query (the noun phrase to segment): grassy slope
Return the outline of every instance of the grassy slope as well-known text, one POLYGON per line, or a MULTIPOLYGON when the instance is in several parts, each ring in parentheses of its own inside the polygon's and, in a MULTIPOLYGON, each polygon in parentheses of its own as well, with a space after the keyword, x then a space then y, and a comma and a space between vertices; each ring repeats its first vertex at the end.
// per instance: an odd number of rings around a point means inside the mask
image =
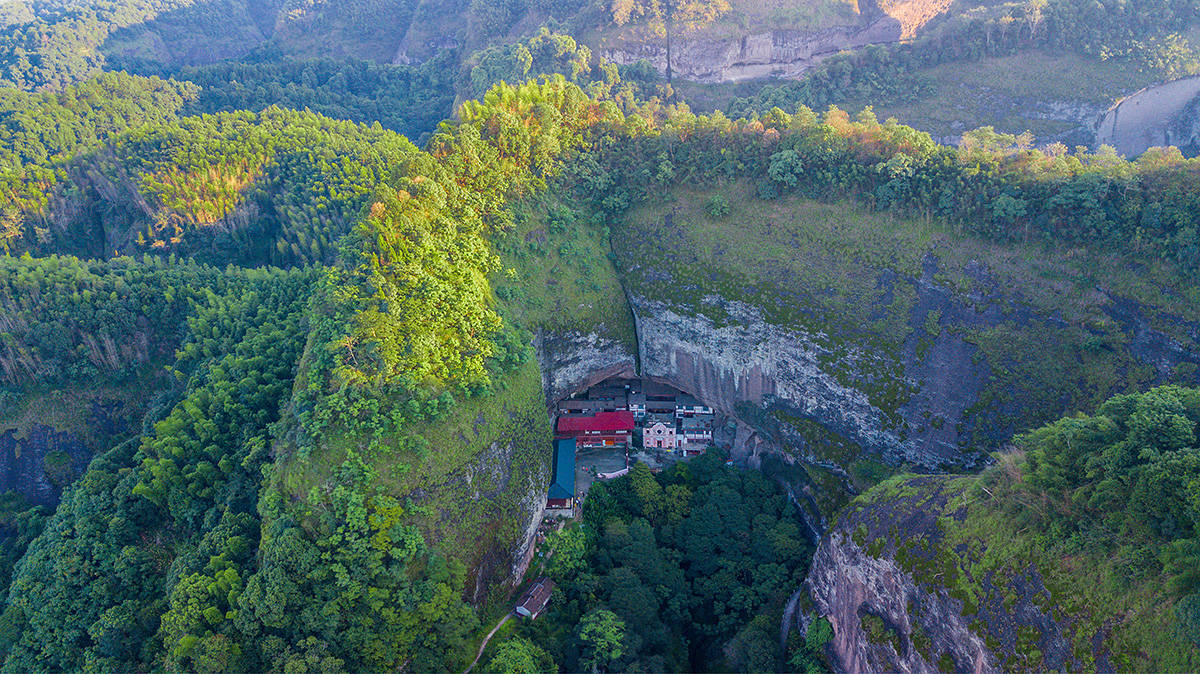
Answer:
POLYGON ((1093 636, 1105 630, 1109 662, 1116 671, 1195 671, 1200 665, 1200 652, 1175 633, 1174 600, 1165 593, 1166 577, 1154 574, 1139 576, 1129 570, 1129 561, 1101 542, 1081 545, 1068 542, 1050 544, 1013 523, 993 499, 994 480, 1014 479, 1010 466, 1002 463, 979 476, 940 479, 940 490, 931 489, 929 478, 894 477, 858 498, 842 517, 857 526, 861 513, 875 512, 890 522, 898 502, 902 510, 919 509, 937 513, 936 529, 925 531, 876 530, 863 524, 853 536, 871 554, 893 556, 926 591, 945 590, 951 598, 960 601, 969 625, 1001 659, 1005 670, 1036 670, 1042 668, 1042 632, 1011 614, 998 623, 996 611, 1008 615, 1016 604, 1030 601, 1061 624, 1075 655, 1088 671, 1097 668, 1093 636), (1023 571, 1036 568, 1050 596, 1030 592, 1023 571))
POLYGON ((856 111, 874 102, 880 118, 895 117, 903 123, 940 137, 955 137, 965 131, 989 125, 1008 133, 1033 132, 1035 136, 1044 137, 1065 132, 1079 125, 1069 113, 1051 111, 1052 106, 1092 108, 1106 108, 1121 97, 1164 79, 1160 74, 1140 69, 1133 63, 1114 61, 1101 62, 1074 54, 1056 54, 1034 51, 1010 56, 989 58, 974 62, 944 64, 918 72, 913 78, 914 100, 882 103, 853 97, 837 102, 840 107, 856 111))
POLYGON ((515 227, 497 237, 496 244, 504 269, 493 281, 497 293, 515 323, 531 330, 544 329, 555 332, 595 333, 623 344, 630 353, 636 353, 636 336, 624 292, 610 256, 607 229, 587 223, 569 206, 554 196, 547 196, 538 201, 522 203, 515 207, 515 227))
MULTIPOLYGON (((826 335, 825 345, 832 353, 825 366, 841 377, 838 353, 854 345, 896 360, 907 341, 917 340, 918 356, 940 330, 951 330, 979 348, 994 374, 978 410, 985 417, 1012 404, 1013 427, 1033 427, 1070 410, 1091 408, 1116 391, 1146 387, 1154 373, 1120 349, 1128 337, 1101 310, 1098 285, 1152 307, 1151 325, 1189 344, 1191 338, 1158 314, 1171 313, 1192 321, 1200 321, 1200 288, 1182 287, 1163 293, 1179 283, 1170 265, 1132 265, 1128 260, 1077 250, 1046 249, 1040 246, 1001 246, 967 238, 939 222, 877 214, 848 202, 821 203, 793 196, 770 201, 757 198, 748 184, 733 184, 720 189, 675 188, 659 200, 636 207, 614 231, 614 247, 630 290, 708 315, 719 324, 725 319, 703 295, 716 294, 760 306, 770 322, 826 335), (932 281, 964 302, 998 306, 1008 320, 993 328, 979 329, 953 323, 931 313, 912 318, 917 299, 916 283, 926 254, 938 257, 940 268, 932 281), (729 215, 715 220, 704 208, 714 191, 725 196, 732 209, 729 215), (879 281, 885 270, 900 276, 890 294, 879 281), (976 260, 986 264, 988 283, 968 271, 976 260), (1022 325, 1016 312, 1025 307, 1034 310, 1035 322, 1022 325), (647 273, 649 269, 668 269, 670 279, 647 273), (1050 323, 1050 316, 1059 316, 1067 325, 1050 323)), ((905 401, 905 385, 884 365, 881 379, 864 390, 883 411, 893 414, 905 401)))

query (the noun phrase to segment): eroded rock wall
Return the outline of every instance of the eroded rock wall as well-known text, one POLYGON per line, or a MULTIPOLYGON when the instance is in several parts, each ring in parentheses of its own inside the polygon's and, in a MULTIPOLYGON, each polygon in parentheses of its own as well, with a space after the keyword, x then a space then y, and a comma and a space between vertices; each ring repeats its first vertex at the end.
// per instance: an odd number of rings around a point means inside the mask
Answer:
POLYGON ((19 437, 12 429, 0 435, 0 492, 16 491, 33 505, 55 506, 59 501, 64 484, 56 484, 47 473, 46 456, 52 452, 64 452, 69 458, 69 472, 63 477, 74 477, 82 474, 91 458, 92 452, 79 436, 43 425, 37 425, 19 437))
MULTIPOLYGON (((709 83, 738 81, 769 77, 796 78, 828 56, 874 44, 888 44, 913 37, 922 26, 948 10, 951 4, 950 0, 859 0, 859 20, 843 25, 811 30, 780 29, 719 38, 699 36, 677 38, 673 46, 672 69, 674 74, 684 79, 709 83)), ((663 73, 667 68, 667 49, 663 41, 645 41, 638 44, 600 49, 603 58, 625 66, 645 59, 663 73)))
POLYGON ((527 565, 530 549, 545 506, 545 495, 550 481, 550 441, 544 411, 536 401, 532 407, 508 410, 511 422, 496 434, 497 439, 442 480, 406 494, 416 506, 432 511, 433 520, 426 525, 427 537, 443 547, 442 552, 459 557, 471 570, 466 600, 481 606, 490 591, 511 586, 519 581, 527 565))
POLYGON ((9 427, 0 432, 0 492, 15 491, 33 505, 57 506, 65 486, 84 473, 92 457, 134 433, 137 411, 119 401, 94 400, 77 403, 87 409, 81 415, 82 427, 56 427, 53 422, 24 424, 19 428, 9 427), (47 455, 58 454, 48 462, 47 455))
POLYGON ((1193 102, 1200 96, 1200 76, 1193 76, 1145 88, 1120 100, 1094 123, 1096 145, 1106 144, 1112 146, 1121 154, 1130 158, 1135 157, 1151 147, 1172 145, 1192 146, 1196 144, 1196 107, 1193 102))
POLYGON ((730 325, 717 326, 707 316, 681 314, 664 302, 633 296, 642 375, 667 382, 733 414, 740 403, 789 407, 867 445, 898 456, 904 451, 898 435, 885 429, 882 415, 861 392, 843 385, 821 367, 820 360, 823 350, 810 335, 798 330, 788 330, 768 323, 756 307, 710 295, 705 302, 719 303, 733 320, 730 325))
POLYGON ((609 378, 634 376, 636 369, 636 356, 622 343, 595 333, 567 332, 557 332, 542 330, 537 334, 534 345, 542 375, 544 391, 548 407, 572 393, 587 388, 609 378))
MULTIPOLYGON (((1028 566, 1005 577, 972 578, 958 557, 968 551, 949 551, 938 518, 961 519, 965 513, 949 504, 956 489, 948 477, 921 477, 891 486, 883 496, 852 504, 818 548, 805 584, 815 613, 829 620, 835 635, 826 652, 835 669, 844 672, 1010 672, 1024 655, 1016 646, 1022 635, 1037 634, 1031 641, 1047 671, 1078 671, 1084 668, 1073 649, 1073 621, 1054 610, 1050 595, 1036 569, 1028 566), (952 574, 964 574, 965 582, 978 587, 970 605, 946 587, 952 574)), ((1109 670, 1102 633, 1093 640, 1097 669, 1109 670)), ((804 629, 805 616, 796 616, 793 626, 804 629)))

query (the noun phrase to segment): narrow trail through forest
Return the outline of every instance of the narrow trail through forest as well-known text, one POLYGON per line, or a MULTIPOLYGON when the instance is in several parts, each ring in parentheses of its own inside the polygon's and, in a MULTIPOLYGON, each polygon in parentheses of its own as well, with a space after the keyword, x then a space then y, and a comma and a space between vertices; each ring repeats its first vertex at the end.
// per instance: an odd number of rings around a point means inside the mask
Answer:
POLYGON ((494 635, 505 623, 513 614, 508 613, 503 616, 488 634, 482 642, 474 660, 462 674, 469 674, 478 662, 490 640, 494 635))

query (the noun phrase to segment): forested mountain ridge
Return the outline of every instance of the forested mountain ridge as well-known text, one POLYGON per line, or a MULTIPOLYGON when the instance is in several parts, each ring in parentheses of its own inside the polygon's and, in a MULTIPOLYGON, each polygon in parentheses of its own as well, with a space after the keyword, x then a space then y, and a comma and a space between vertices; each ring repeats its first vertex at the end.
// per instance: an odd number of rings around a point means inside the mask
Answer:
POLYGON ((1196 73, 1199 62, 1189 29, 1197 17, 1193 4, 1143 0, 1133 4, 1054 0, 1049 3, 985 3, 969 6, 921 2, 878 3, 811 0, 789 8, 751 0, 691 0, 686 3, 505 0, 451 3, 410 0, 245 3, 240 0, 190 0, 177 2, 41 0, 15 5, 4 18, 15 28, 2 44, 12 85, 28 89, 61 88, 107 69, 192 79, 211 91, 194 111, 258 109, 277 103, 367 122, 377 120, 416 139, 452 112, 450 89, 462 99, 478 96, 497 79, 477 83, 476 64, 490 50, 506 51, 518 59, 507 69, 509 82, 552 69, 574 79, 573 71, 537 64, 532 73, 518 45, 544 29, 568 35, 599 58, 667 80, 666 43, 674 41, 674 94, 704 109, 722 108, 732 116, 802 103, 819 110, 830 104, 884 106, 905 113, 902 120, 946 138, 987 123, 1015 134, 1030 128, 1040 136, 1076 143, 1094 143, 1093 117, 1111 103, 1143 86, 1196 73), (1049 64, 1039 49, 1080 54, 1073 76, 1096 80, 1097 95, 1060 90, 1044 80, 1063 64, 1049 64), (965 66, 962 85, 991 105, 942 110, 955 78, 944 73, 946 64, 965 66), (1009 79, 994 77, 974 66, 1011 53, 1023 58, 998 65, 1009 79), (766 88, 717 82, 783 76, 783 84, 766 88), (683 81, 714 79, 709 86, 683 81), (370 97, 397 102, 381 106, 370 97))
MULTIPOLYGON (((951 148, 904 124, 834 107, 752 110, 743 118, 692 114, 648 66, 612 67, 568 35, 545 30, 474 53, 454 75, 448 59, 397 70, 361 62, 278 60, 265 51, 238 62, 159 71, 178 80, 110 73, 41 91, 0 93, 0 238, 0 432, 7 441, 40 426, 86 435, 95 418, 64 408, 117 404, 121 417, 82 452, 96 457, 78 479, 61 453, 38 456, 38 476, 63 490, 58 509, 28 508, 10 494, 0 506, 0 578, 10 579, 0 621, 0 670, 459 670, 467 665, 524 567, 550 479, 547 404, 607 372, 629 369, 701 395, 736 426, 731 467, 721 451, 654 476, 644 468, 592 490, 581 524, 549 537, 544 571, 561 584, 544 619, 502 632, 481 666, 501 670, 506 657, 536 669, 809 671, 867 661, 875 668, 1087 665, 1188 670, 1193 659, 1195 391, 1162 384, 1200 384, 1200 236, 1196 233, 1197 163, 1168 148, 1130 160, 980 128, 951 148), (890 563, 910 576, 915 605, 838 605, 847 550, 875 571, 890 563), (1072 570, 1036 559, 1044 551, 1090 560, 1088 572, 1032 593, 994 555, 1016 550, 1045 581, 1072 570), (449 101, 450 78, 470 99, 417 146, 402 135, 434 118, 377 99, 449 101), (920 546, 896 538, 897 520, 909 506, 938 526, 920 546), (966 660, 928 616, 958 618, 980 648, 966 660), (971 623, 996 617, 1026 620, 1016 629, 971 623), (1013 599, 992 590, 988 577, 1013 581, 1013 599), (829 530, 812 569, 810 540, 829 530), (905 469, 939 475, 883 481, 905 469), (997 464, 979 476, 940 476, 997 464)), ((296 25, 256 13, 254 29, 279 35, 317 17, 351 17, 335 29, 368 31, 384 10, 427 16, 438 4, 393 2, 283 3, 296 25)), ((513 35, 541 3, 471 3, 472 22, 488 15, 513 35)), ((884 51, 835 59, 824 73, 894 74, 884 51)), ((620 3, 640 30, 663 18, 645 3, 620 3)), ((1096 25, 1100 42, 1144 35, 1120 22, 1096 25)), ((186 26, 193 4, 176 2, 164 26, 186 26)), ((133 17, 121 45, 150 38, 133 17)))
MULTIPOLYGON (((987 265, 1003 265, 1001 251, 1014 246, 1072 246, 1085 262, 1122 257, 1118 243, 1140 228, 1141 258, 1159 260, 1142 280, 1107 276, 1110 291, 1137 296, 1156 326, 1179 339, 1195 324, 1186 300, 1152 299, 1155 284, 1173 284, 1183 298, 1196 291, 1188 282, 1192 163, 1169 153, 1130 163, 1108 155, 1059 154, 1020 149, 998 135, 954 151, 900 125, 803 111, 737 122, 648 105, 626 112, 560 78, 542 84, 492 89, 479 103, 470 103, 420 151, 391 133, 330 122, 309 113, 266 111, 168 120, 123 133, 128 166, 155 177, 195 156, 200 183, 147 181, 152 194, 179 195, 175 201, 160 196, 164 217, 197 217, 196 199, 217 201, 230 176, 254 175, 272 164, 309 166, 274 148, 317 150, 307 127, 351 132, 343 171, 371 191, 331 192, 331 207, 346 209, 330 267, 248 273, 262 287, 196 304, 174 366, 183 387, 143 439, 121 445, 102 457, 69 495, 15 570, 5 619, 11 636, 5 665, 17 671, 41 662, 68 669, 91 662, 122 668, 159 662, 170 669, 282 667, 297 660, 381 669, 405 662, 454 663, 465 651, 472 609, 510 570, 545 479, 543 399, 528 345, 531 331, 552 326, 527 295, 548 290, 522 284, 521 268, 536 268, 539 252, 518 254, 498 245, 507 229, 526 227, 513 198, 534 198, 553 183, 586 225, 619 222, 616 264, 599 257, 636 299, 668 302, 708 320, 742 322, 742 317, 692 303, 681 292, 723 295, 759 309, 763 323, 787 329, 842 330, 826 314, 793 315, 777 301, 778 280, 747 279, 750 294, 714 274, 690 291, 668 277, 642 275, 638 240, 666 242, 655 255, 673 254, 671 239, 641 238, 632 233, 646 221, 632 212, 652 191, 700 189, 714 223, 729 215, 728 189, 748 184, 748 200, 794 199, 793 191, 841 195, 878 211, 917 212, 991 243, 987 265), (498 460, 506 475, 482 491, 489 507, 463 500, 461 476, 493 470, 498 460), (487 540, 474 540, 466 532, 499 525, 487 540), (387 169, 372 174, 368 161, 385 156, 387 169), (117 580, 101 588, 86 580, 92 574, 117 580), (339 618, 331 621, 318 607, 333 605, 339 618), (87 553, 68 554, 65 546, 86 545, 87 553), (496 249, 515 267, 504 273, 496 249), (85 616, 73 597, 88 597, 85 616)), ((1041 378, 1046 397, 1019 395, 1021 420, 1062 412, 1142 382, 1161 379, 1195 380, 1185 361, 1122 381, 1099 378, 1076 383, 1041 378)), ((792 449, 834 469, 861 471, 881 448, 865 445, 842 457, 792 449)), ((1121 326, 1095 327, 1098 361, 1139 357, 1120 343, 1121 326)), ((888 388, 865 388, 868 403, 885 416, 900 411, 888 388)), ((272 202, 298 189, 285 173, 260 183, 272 202)), ((80 341, 79 363, 104 363, 105 352, 80 341)), ((827 365, 848 387, 867 371, 827 365)), ((1010 404, 979 398, 978 421, 1010 404)), ((571 237, 579 225, 561 219, 546 236, 571 237)), ((837 292, 856 293, 857 281, 828 276, 837 292)), ((234 240, 250 220, 223 219, 234 240)), ((773 416, 813 435, 812 421, 773 416)), ((927 250, 924 243, 904 244, 918 264, 927 250)), ((306 222, 303 213, 280 211, 281 223, 306 222)), ((738 414, 768 430, 773 427, 742 406, 738 414)), ((832 489, 815 471, 806 488, 832 489)), ((909 375, 880 372, 904 387, 909 375)), ((981 449, 995 447, 987 435, 977 437, 981 449)))

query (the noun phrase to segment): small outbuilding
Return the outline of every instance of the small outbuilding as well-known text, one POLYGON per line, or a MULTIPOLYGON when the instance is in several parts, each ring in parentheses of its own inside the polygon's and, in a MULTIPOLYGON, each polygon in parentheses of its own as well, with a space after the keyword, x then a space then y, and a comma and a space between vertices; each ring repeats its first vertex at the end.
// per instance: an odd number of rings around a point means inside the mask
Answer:
POLYGON ((548 604, 555 585, 550 579, 544 577, 537 580, 519 599, 514 611, 519 616, 534 619, 545 609, 548 604))

